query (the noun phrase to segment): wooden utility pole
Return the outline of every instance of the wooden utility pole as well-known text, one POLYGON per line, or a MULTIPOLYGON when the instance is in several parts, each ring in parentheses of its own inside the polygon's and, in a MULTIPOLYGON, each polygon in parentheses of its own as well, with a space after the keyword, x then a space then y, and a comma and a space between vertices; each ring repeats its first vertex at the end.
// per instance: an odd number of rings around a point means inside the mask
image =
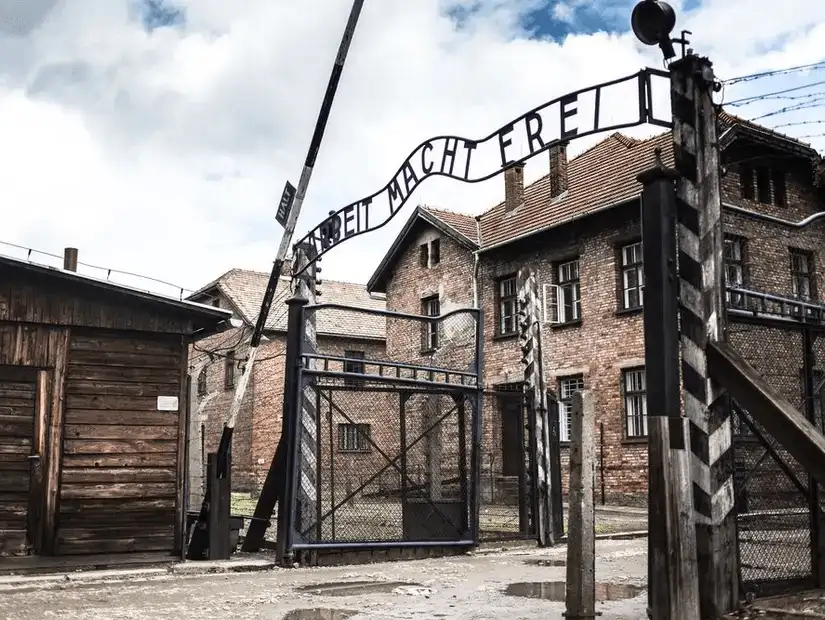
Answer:
POLYGON ((569 460, 569 489, 566 606, 565 618, 575 620, 595 618, 595 515, 594 511, 595 467, 595 406, 592 392, 584 390, 573 394, 571 418, 571 446, 569 460))
POLYGON ((676 226, 676 205, 674 183, 678 175, 661 163, 661 153, 657 151, 657 165, 637 177, 644 186, 642 197, 642 230, 645 295, 644 327, 648 425, 649 483, 648 587, 649 617, 658 620, 697 620, 699 616, 699 601, 696 546, 693 516, 693 500, 689 453, 690 438, 687 419, 682 416, 680 400, 679 352, 676 226))
POLYGON ((693 466, 691 470, 694 501, 702 619, 714 618, 734 610, 738 602, 737 547, 734 506, 732 428, 725 392, 708 374, 706 343, 725 341, 725 318, 720 168, 716 113, 711 99, 715 81, 711 61, 690 54, 670 65, 674 160, 679 179, 677 183, 679 302, 682 390, 685 413, 690 425, 690 444, 693 466))

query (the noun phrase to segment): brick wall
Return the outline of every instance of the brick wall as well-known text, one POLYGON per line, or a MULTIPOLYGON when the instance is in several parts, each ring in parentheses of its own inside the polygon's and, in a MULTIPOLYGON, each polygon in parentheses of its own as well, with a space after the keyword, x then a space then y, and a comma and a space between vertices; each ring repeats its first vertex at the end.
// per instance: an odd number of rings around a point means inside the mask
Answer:
MULTIPOLYGON (((256 361, 233 434, 233 490, 257 493, 264 481, 281 435, 286 339, 284 334, 269 334, 258 350, 256 361)), ((226 355, 231 350, 235 350, 235 360, 243 360, 247 354, 247 345, 238 343, 249 338, 250 329, 239 328, 224 332, 198 342, 190 354, 193 381, 197 381, 199 372, 205 371, 206 379, 205 391, 199 394, 196 412, 203 429, 204 461, 206 454, 217 450, 224 423, 233 399, 234 389, 225 385, 226 355), (211 358, 205 351, 213 352, 211 358)), ((386 429, 385 420, 391 418, 381 396, 365 398, 359 393, 349 393, 336 398, 335 402, 357 423, 370 423, 380 436, 386 429)), ((348 350, 364 351, 366 358, 384 358, 385 345, 382 341, 337 338, 322 335, 318 337, 319 353, 341 356, 348 350)), ((337 421, 346 422, 340 414, 336 414, 332 436, 337 450, 337 421)), ((243 370, 235 363, 235 381, 239 379, 243 370)), ((354 461, 364 456, 360 454, 348 454, 344 457, 354 461)), ((373 449, 371 458, 381 458, 373 449)), ((329 427, 324 426, 328 442, 329 427)), ((190 441, 201 441, 198 436, 190 441)), ((331 365, 331 370, 341 370, 331 365)))
MULTIPOLYGON (((597 413, 597 439, 604 442, 604 462, 597 465, 597 486, 604 480, 607 502, 639 503, 646 500, 647 470, 647 440, 627 437, 622 372, 644 366, 643 313, 639 310, 623 311, 619 299, 621 246, 640 240, 639 205, 634 203, 499 249, 481 254, 478 281, 481 304, 485 312, 484 383, 489 387, 522 381, 523 373, 517 336, 496 334, 498 319, 496 290, 500 278, 515 274, 522 265, 529 264, 536 270, 539 284, 555 283, 558 263, 576 257, 580 260, 581 320, 571 325, 543 325, 544 364, 549 389, 558 392, 560 379, 581 375, 585 388, 593 390, 597 413)), ((422 224, 413 232, 408 248, 400 255, 387 286, 387 309, 420 313, 422 297, 438 294, 442 313, 459 305, 472 306, 473 254, 441 235, 442 264, 426 269, 419 265, 418 246, 441 234, 422 224)), ((746 237, 747 287, 783 295, 791 295, 790 246, 813 252, 815 274, 825 240, 825 223, 820 222, 800 230, 726 210, 724 214, 724 232, 746 237)), ((744 199, 739 188, 739 167, 730 165, 723 180, 723 201, 746 209, 796 222, 823 208, 822 197, 811 188, 809 175, 803 170, 786 172, 785 207, 744 199)), ((496 397, 485 397, 483 434, 482 479, 500 473, 502 420, 496 397)), ((391 357, 400 351, 413 355, 408 343, 419 343, 419 335, 390 329, 387 348, 391 357)), ((780 365, 796 364, 798 354, 790 336, 775 346, 774 356, 780 365)), ((825 286, 818 283, 814 290, 819 301, 825 301, 825 286)), ((567 450, 562 448, 565 487, 567 450)))

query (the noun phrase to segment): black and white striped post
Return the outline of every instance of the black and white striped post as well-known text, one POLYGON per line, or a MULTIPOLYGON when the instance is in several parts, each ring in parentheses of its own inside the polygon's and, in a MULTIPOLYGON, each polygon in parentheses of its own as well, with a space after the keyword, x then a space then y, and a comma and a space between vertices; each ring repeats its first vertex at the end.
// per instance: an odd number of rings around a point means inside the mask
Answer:
POLYGON ((535 529, 539 545, 544 546, 554 545, 557 528, 553 522, 557 512, 553 510, 553 497, 556 490, 552 488, 551 477, 551 437, 547 397, 546 381, 544 376, 541 341, 541 310, 537 294, 537 283, 535 275, 529 268, 525 267, 519 271, 518 284, 518 302, 519 330, 526 391, 530 399, 529 416, 531 431, 530 451, 532 454, 530 474, 533 479, 532 487, 535 499, 533 500, 535 529))
POLYGON ((706 343, 725 339, 725 320, 720 172, 716 117, 712 96, 715 81, 711 61, 690 54, 670 65, 674 161, 679 178, 676 189, 682 397, 685 415, 689 419, 692 480, 699 574, 701 618, 714 618, 732 611, 738 602, 737 546, 734 507, 732 428, 724 390, 708 375, 706 343))

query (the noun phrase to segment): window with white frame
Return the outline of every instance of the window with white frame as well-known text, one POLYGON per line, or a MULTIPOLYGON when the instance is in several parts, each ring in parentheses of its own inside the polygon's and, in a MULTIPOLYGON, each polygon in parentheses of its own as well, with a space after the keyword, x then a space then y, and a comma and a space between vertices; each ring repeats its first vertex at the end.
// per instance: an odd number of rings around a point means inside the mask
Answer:
POLYGON ((503 335, 516 333, 518 328, 517 323, 517 285, 516 276, 509 276, 498 281, 498 287, 497 291, 498 299, 498 334, 503 335))
POLYGON ((369 440, 371 436, 371 424, 360 424, 340 423, 338 426, 338 448, 339 452, 368 452, 371 448, 371 444, 369 440))
MULTIPOLYGON (((746 239, 740 236, 730 235, 725 235, 724 240, 723 252, 725 284, 730 287, 741 288, 745 287, 745 251, 746 239)), ((732 294, 726 290, 726 302, 734 306, 742 306, 744 302, 742 294, 732 294)))
MULTIPOLYGON (((427 321, 423 323, 422 338, 422 349, 425 351, 432 351, 438 348, 439 343, 438 338, 438 321, 434 320, 432 321, 427 321)), ((432 296, 422 300, 422 312, 425 316, 438 317, 440 314, 440 302, 438 296, 432 296)))
POLYGON ((648 433, 646 399, 646 375, 644 367, 624 370, 622 376, 624 403, 624 410, 626 422, 626 437, 631 438, 646 437, 648 433))
POLYGON ((638 242, 621 247, 622 309, 630 309, 641 308, 643 305, 643 293, 644 285, 642 243, 638 242))
POLYGON ((557 264, 555 283, 543 286, 545 322, 560 324, 574 322, 581 319, 581 298, 579 278, 579 259, 557 264))
POLYGON ((572 396, 576 392, 584 389, 584 379, 582 375, 576 375, 559 379, 559 398, 558 402, 559 420, 559 440, 562 442, 569 442, 571 430, 572 396))
POLYGON ((792 283, 792 294, 799 299, 807 300, 811 300, 813 293, 813 276, 812 253, 804 250, 796 249, 792 248, 790 251, 792 283))

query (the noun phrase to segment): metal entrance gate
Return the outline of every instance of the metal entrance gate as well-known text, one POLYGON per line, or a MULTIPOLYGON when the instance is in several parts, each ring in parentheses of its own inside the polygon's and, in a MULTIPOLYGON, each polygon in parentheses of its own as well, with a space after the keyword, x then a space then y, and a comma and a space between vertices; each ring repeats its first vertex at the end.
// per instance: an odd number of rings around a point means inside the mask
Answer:
POLYGON ((471 546, 477 541, 481 393, 479 388, 481 331, 480 312, 472 309, 455 311, 435 318, 323 304, 291 308, 316 325, 317 351, 301 350, 299 360, 286 360, 299 365, 293 408, 298 414, 284 430, 295 438, 287 463, 286 513, 279 525, 279 546, 287 557, 302 551, 437 546, 471 546), (342 349, 338 342, 350 323, 358 321, 362 333, 375 327, 376 339, 342 349), (377 336, 386 333, 386 350, 377 336))
MULTIPOLYGON (((805 470, 754 417, 731 398, 734 445, 734 479, 741 590, 763 596, 772 592, 821 585, 825 575, 823 570, 825 530, 821 489, 805 470)), ((825 367, 825 327, 823 308, 773 296, 731 289, 728 313, 728 337, 730 345, 751 364, 776 391, 823 430, 823 408, 822 371, 825 367)))

